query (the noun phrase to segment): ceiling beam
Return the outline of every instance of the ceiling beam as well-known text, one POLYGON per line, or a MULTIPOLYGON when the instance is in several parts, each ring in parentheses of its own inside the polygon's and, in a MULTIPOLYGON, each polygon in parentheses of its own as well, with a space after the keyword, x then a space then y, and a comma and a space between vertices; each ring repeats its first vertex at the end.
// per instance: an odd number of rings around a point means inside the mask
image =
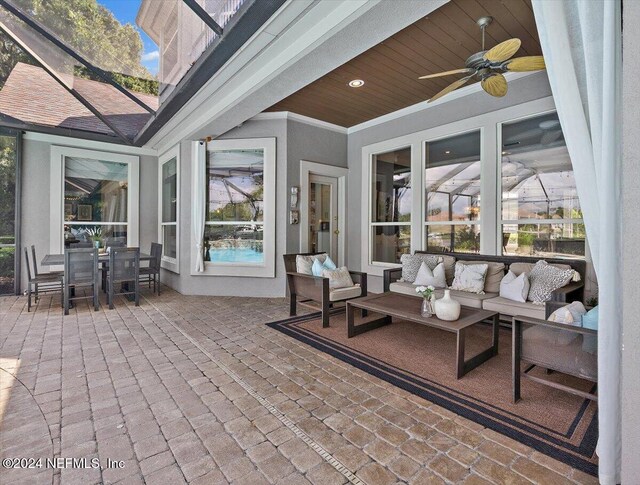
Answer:
POLYGON ((136 96, 113 79, 111 73, 95 66, 79 54, 41 24, 5 0, 0 0, 0 5, 34 30, 64 52, 82 64, 92 73, 100 78, 150 113, 155 114, 154 110, 136 96))
POLYGON ((222 36, 224 30, 220 26, 202 7, 196 0, 182 0, 201 20, 219 36, 222 36))

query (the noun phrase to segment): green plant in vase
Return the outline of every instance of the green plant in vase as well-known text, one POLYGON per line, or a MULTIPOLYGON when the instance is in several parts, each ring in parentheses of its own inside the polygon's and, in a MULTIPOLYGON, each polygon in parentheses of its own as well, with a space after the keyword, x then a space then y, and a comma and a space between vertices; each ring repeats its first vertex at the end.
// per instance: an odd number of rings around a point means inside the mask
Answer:
POLYGON ((99 227, 92 228, 85 228, 84 232, 89 239, 93 242, 95 248, 100 248, 102 243, 102 229, 99 227))

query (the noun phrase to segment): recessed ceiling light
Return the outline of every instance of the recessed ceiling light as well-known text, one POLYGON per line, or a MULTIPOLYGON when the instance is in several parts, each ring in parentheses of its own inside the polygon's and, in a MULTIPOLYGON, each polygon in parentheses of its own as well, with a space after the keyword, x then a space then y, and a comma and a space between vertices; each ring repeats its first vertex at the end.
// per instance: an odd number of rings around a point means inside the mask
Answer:
POLYGON ((447 150, 443 153, 448 154, 452 153, 451 152, 450 150, 447 150))
POLYGON ((348 83, 349 86, 355 88, 361 87, 364 85, 364 81, 360 79, 354 79, 348 83))

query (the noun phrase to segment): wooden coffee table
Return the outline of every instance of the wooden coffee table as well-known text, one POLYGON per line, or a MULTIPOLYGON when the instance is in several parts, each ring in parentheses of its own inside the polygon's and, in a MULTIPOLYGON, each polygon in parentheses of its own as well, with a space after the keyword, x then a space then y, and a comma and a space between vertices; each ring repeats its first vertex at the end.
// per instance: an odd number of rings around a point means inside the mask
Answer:
POLYGON ((422 298, 391 292, 367 296, 347 301, 346 306, 348 337, 351 338, 363 333, 392 323, 392 317, 417 323, 450 332, 455 333, 457 338, 456 370, 458 379, 494 356, 498 354, 498 342, 499 316, 498 312, 462 306, 459 319, 455 321, 443 321, 434 316, 424 318, 421 314, 422 298), (492 320, 492 345, 469 359, 464 360, 466 331, 469 327, 487 320, 492 320), (356 308, 383 315, 382 317, 359 325, 354 325, 354 313, 356 308))

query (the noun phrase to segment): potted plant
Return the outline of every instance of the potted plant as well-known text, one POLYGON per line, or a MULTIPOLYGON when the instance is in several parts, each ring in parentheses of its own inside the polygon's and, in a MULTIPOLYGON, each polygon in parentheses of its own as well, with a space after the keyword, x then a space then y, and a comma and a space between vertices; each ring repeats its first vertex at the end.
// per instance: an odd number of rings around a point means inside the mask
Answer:
POLYGON ((84 232, 85 232, 86 236, 93 241, 94 246, 99 249, 101 247, 102 237, 102 231, 100 227, 96 227, 92 228, 86 228, 84 232))

